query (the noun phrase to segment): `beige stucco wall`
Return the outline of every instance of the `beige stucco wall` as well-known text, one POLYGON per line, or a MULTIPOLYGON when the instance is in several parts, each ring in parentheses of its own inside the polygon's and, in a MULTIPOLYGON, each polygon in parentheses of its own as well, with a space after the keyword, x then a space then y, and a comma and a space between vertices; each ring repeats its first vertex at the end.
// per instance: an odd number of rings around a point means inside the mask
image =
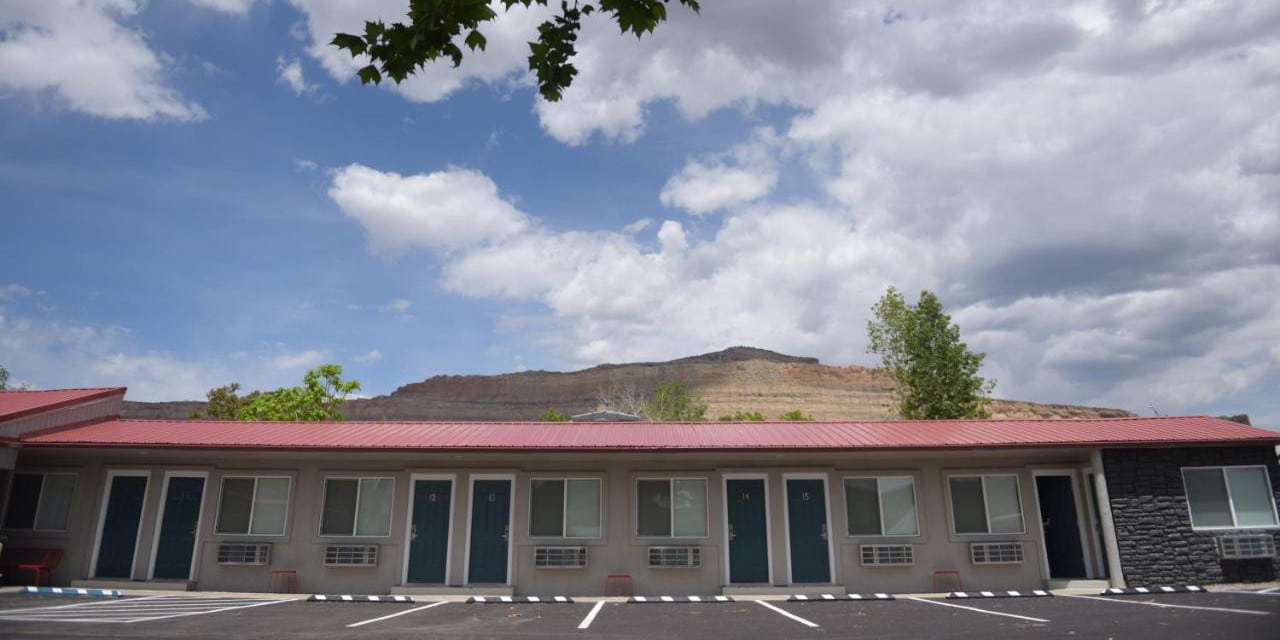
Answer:
MULTIPOLYGON (((57 584, 91 577, 91 561, 109 471, 146 471, 150 477, 134 565, 134 580, 149 578, 166 471, 208 473, 197 545, 193 578, 202 590, 266 591, 269 569, 296 569, 303 592, 384 593, 404 582, 407 523, 414 474, 445 474, 455 479, 448 585, 464 586, 470 485, 474 476, 507 475, 514 476, 511 580, 518 595, 601 595, 609 573, 630 574, 636 594, 718 594, 726 583, 724 477, 735 473, 764 474, 768 481, 773 585, 788 584, 784 479, 790 474, 817 475, 826 479, 835 586, 855 593, 931 591, 934 570, 959 570, 968 589, 1022 589, 1043 587, 1045 577, 1033 469, 1079 470, 1088 465, 1085 451, 960 452, 895 455, 878 453, 644 454, 442 454, 189 452, 25 449, 19 453, 18 470, 75 471, 77 479, 69 532, 52 534, 5 532, 10 546, 57 546, 66 549, 66 558, 54 577, 57 584), (910 538, 851 538, 846 535, 843 477, 880 472, 914 475, 921 535, 910 538), (634 488, 637 477, 663 474, 708 478, 708 537, 699 539, 646 540, 635 537, 634 488), (959 536, 952 533, 945 487, 947 473, 1014 472, 1018 475, 1026 533, 1021 535, 959 536), (603 477, 602 537, 597 540, 531 539, 528 535, 530 478, 582 475, 603 477), (384 538, 321 538, 318 533, 324 477, 351 475, 391 476, 395 483, 391 536, 384 538), (293 479, 285 535, 277 537, 228 536, 213 532, 223 475, 287 475, 293 479), (1026 561, 1019 565, 981 567, 970 564, 968 542, 978 540, 1023 540, 1026 561), (914 566, 870 569, 859 564, 859 542, 909 542, 916 545, 914 566), (335 542, 380 544, 380 562, 376 568, 324 568, 322 561, 325 545, 335 542), (221 566, 215 560, 219 542, 266 540, 274 544, 270 567, 221 566), (648 544, 692 544, 702 548, 702 567, 695 569, 651 569, 646 566, 648 544), (534 548, 539 545, 589 545, 590 561, 587 569, 534 569, 534 548)), ((1091 524, 1086 526, 1086 565, 1097 567, 1091 524)), ((1082 515, 1088 516, 1086 491, 1078 492, 1082 515)))

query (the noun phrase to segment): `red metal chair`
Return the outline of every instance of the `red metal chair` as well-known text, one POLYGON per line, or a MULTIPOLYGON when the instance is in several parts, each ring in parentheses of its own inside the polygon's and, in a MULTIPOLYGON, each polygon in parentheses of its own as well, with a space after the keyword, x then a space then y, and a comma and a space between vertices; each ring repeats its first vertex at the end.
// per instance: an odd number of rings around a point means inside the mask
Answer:
POLYGON ((52 571, 59 567, 63 554, 63 549, 38 549, 39 555, 39 560, 27 561, 20 561, 15 565, 16 571, 33 571, 35 578, 35 582, 34 586, 40 587, 40 573, 43 571, 49 575, 49 582, 52 583, 52 571))

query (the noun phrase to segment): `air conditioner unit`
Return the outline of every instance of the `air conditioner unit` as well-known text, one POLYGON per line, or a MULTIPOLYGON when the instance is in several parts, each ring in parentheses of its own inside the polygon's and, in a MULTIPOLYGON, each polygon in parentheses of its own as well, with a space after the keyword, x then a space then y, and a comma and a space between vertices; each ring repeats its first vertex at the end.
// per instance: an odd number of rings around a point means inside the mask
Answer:
POLYGON ((588 547, 582 546, 535 546, 534 563, 536 568, 586 568, 588 563, 588 547))
POLYGON ((325 550, 324 565, 330 567, 372 567, 377 566, 379 551, 378 545, 358 545, 339 544, 335 545, 328 545, 325 550))
POLYGON ((1274 558, 1276 554, 1274 537, 1270 534, 1250 535, 1243 534, 1239 535, 1225 535, 1217 539, 1221 559, 1226 560, 1274 558))
POLYGON ((272 543, 249 543, 227 542, 219 544, 217 551, 217 563, 223 565, 270 565, 272 543))
POLYGON ((859 547, 862 566, 909 566, 914 564, 914 545, 908 544, 864 544, 859 547))
POLYGON ((695 568, 701 566, 701 552, 700 547, 692 546, 649 546, 648 551, 648 566, 652 568, 695 568))
POLYGON ((979 565, 1020 564, 1024 561, 1023 546, 1021 542, 974 542, 970 544, 971 558, 973 565, 979 565))

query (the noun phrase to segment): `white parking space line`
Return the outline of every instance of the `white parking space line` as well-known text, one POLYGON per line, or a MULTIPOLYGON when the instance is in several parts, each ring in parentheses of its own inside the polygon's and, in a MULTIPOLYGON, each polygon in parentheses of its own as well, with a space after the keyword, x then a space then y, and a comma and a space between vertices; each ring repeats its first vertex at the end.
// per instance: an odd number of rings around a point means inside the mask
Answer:
POLYGON ((1199 610, 1250 615, 1271 615, 1271 612, 1263 611, 1217 607, 1189 605, 1182 605, 1116 598, 1070 594, 1062 594, 1062 597, 1079 598, 1106 602, 1132 604, 1179 609, 1199 610))
POLYGON ((250 604, 231 606, 207 610, 193 611, 167 615, 146 617, 147 621, 159 620, 207 614, 272 605, 292 601, 280 599, 281 600, 274 600, 260 601, 254 604, 250 604))
POLYGON ((152 600, 166 597, 168 596, 146 596, 148 597, 132 598, 119 600, 103 601, 97 600, 72 604, 60 605, 53 605, 34 607, 30 607, 15 609, 0 610, 0 616, 6 615, 10 613, 19 612, 50 610, 61 610, 73 608, 101 606, 114 603, 130 603, 147 600, 152 600))
POLYGON ((934 600, 915 597, 907 597, 906 599, 935 605, 944 606, 967 610, 981 613, 1012 618, 1040 623, 1048 623, 1050 620, 996 611, 993 611, 970 606, 956 604, 934 600))
POLYGON ((756 600, 755 602, 784 616, 794 620, 811 628, 818 628, 820 625, 789 612, 762 600, 756 600))
POLYGON ((605 601, 598 601, 577 627, 579 629, 587 629, 592 623, 605 604, 605 601))
POLYGON ((366 620, 361 621, 347 625, 348 628, 353 628, 398 617, 412 613, 429 609, 442 605, 447 604, 447 601, 441 601, 422 606, 366 620))

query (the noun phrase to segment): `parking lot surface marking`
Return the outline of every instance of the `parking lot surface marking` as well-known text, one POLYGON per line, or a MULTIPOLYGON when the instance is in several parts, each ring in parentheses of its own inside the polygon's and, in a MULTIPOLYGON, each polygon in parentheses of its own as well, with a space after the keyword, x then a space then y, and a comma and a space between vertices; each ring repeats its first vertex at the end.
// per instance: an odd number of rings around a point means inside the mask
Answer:
POLYGON ((794 620, 811 628, 818 628, 820 625, 780 608, 762 600, 756 600, 755 602, 784 616, 794 620))
POLYGON ((957 608, 987 614, 1007 617, 1040 623, 1047 623, 1051 620, 1002 612, 988 610, 975 607, 915 597, 909 597, 905 599, 936 605, 957 608))
POLYGON ((1266 611, 1190 605, 1179 605, 1138 600, 1122 599, 1103 597, 1072 594, 1063 594, 1064 597, 1078 598, 1111 602, 1135 604, 1159 607, 1196 610, 1200 610, 1251 615, 1272 615, 1266 611))
POLYGON ((605 601, 598 601, 577 627, 579 629, 587 629, 591 624, 605 604, 605 601))
POLYGON ((349 629, 394 618, 416 612, 447 604, 447 601, 440 601, 426 605, 366 620, 361 621, 346 625, 349 629))
POLYGON ((60 622, 118 622, 127 623, 159 620, 277 604, 288 600, 197 598, 168 596, 148 596, 148 597, 92 602, 69 605, 13 609, 0 611, 0 620, 60 622))

